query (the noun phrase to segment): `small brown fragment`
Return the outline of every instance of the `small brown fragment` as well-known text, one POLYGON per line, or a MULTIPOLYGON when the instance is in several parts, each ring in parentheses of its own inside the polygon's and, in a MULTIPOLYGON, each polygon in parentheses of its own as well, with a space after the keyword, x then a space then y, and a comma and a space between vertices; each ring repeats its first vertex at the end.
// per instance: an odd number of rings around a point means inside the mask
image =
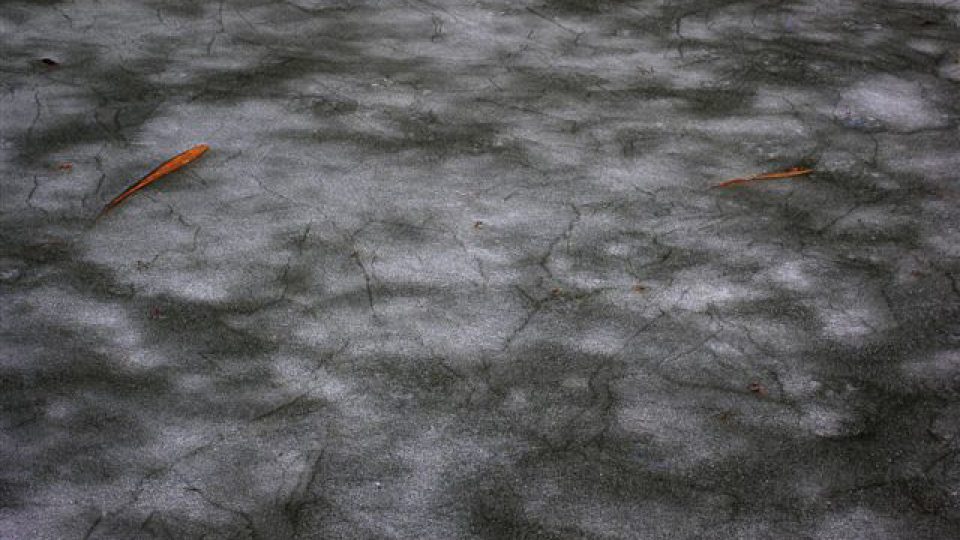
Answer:
POLYGON ((68 171, 72 170, 73 166, 73 164, 68 162, 65 162, 58 165, 57 169, 61 171, 68 171))
POLYGON ((473 224, 473 228, 476 229, 481 229, 484 227, 485 223, 481 221, 477 221, 473 224))
POLYGON ((637 284, 632 287, 632 291, 638 293, 644 292, 648 289, 645 285, 637 284))
POLYGON ((736 178, 722 182, 713 186, 715 188, 722 188, 754 181, 763 180, 771 180, 789 178, 810 174, 816 171, 812 169, 803 167, 794 167, 782 172, 764 173, 742 178, 736 178))
POLYGON ((553 296, 559 296, 563 293, 562 289, 558 288, 554 288, 550 291, 553 296))
POLYGON ((725 423, 731 420, 735 414, 735 412, 731 410, 724 410, 714 416, 720 422, 725 423))
POLYGON ((761 397, 764 397, 768 395, 768 392, 766 388, 758 382, 753 381, 748 385, 748 389, 755 394, 761 397))

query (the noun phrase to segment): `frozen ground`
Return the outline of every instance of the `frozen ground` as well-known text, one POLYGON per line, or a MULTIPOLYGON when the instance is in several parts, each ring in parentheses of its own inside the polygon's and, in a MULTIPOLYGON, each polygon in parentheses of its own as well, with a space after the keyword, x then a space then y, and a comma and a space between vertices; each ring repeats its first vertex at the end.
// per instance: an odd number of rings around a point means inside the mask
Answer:
POLYGON ((36 0, 0 3, 0 318, 0 537, 7 539, 116 538, 546 538, 688 538, 945 539, 960 533, 960 1, 672 1, 156 1, 36 0), (162 160, 203 141, 213 148, 203 159, 141 192, 94 226, 101 205, 162 160), (729 178, 795 166, 816 168, 814 175, 717 190, 709 186, 729 178))

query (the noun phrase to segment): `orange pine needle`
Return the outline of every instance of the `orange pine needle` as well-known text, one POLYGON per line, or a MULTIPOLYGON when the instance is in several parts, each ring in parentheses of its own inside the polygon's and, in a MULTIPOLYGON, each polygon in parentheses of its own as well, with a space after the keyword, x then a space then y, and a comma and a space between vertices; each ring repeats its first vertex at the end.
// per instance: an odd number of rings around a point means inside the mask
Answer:
POLYGON ((203 155, 210 147, 206 144, 200 144, 174 157, 163 163, 125 190, 106 205, 97 217, 98 219, 106 214, 136 192, 163 177, 178 170, 203 155))
POLYGON ((780 179, 793 177, 810 174, 815 170, 802 167, 795 167, 786 171, 769 173, 764 173, 744 178, 737 178, 716 184, 711 187, 718 188, 741 184, 752 181, 780 179))

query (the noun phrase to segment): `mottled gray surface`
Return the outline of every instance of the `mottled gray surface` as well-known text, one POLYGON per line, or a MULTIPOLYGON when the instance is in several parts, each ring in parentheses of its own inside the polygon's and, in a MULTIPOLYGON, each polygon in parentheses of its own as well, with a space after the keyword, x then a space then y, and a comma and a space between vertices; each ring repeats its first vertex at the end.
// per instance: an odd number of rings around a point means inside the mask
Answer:
POLYGON ((948 538, 960 532, 960 1, 812 0, 550 1, 45 1, 0 3, 0 296, 0 537, 7 539, 114 538, 546 538, 806 538, 827 539, 948 538), (105 202, 164 159, 203 141, 213 149, 200 160, 138 194, 94 226, 93 218, 105 202), (710 190, 727 178, 794 166, 815 167, 811 176, 710 190))

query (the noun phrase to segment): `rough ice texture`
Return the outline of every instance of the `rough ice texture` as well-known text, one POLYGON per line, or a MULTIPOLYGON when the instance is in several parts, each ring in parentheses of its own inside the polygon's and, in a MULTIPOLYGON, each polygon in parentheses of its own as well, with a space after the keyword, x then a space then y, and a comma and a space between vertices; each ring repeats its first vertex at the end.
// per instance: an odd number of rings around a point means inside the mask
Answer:
POLYGON ((395 1, 50 1, 0 3, 0 538, 598 538, 952 538, 960 531, 960 144, 958 131, 960 3, 947 1, 540 0, 535 2, 395 1), (213 148, 200 160, 149 187, 94 224, 101 205, 160 161, 203 141, 213 148), (814 175, 710 190, 725 179, 795 166, 812 167, 814 175))

